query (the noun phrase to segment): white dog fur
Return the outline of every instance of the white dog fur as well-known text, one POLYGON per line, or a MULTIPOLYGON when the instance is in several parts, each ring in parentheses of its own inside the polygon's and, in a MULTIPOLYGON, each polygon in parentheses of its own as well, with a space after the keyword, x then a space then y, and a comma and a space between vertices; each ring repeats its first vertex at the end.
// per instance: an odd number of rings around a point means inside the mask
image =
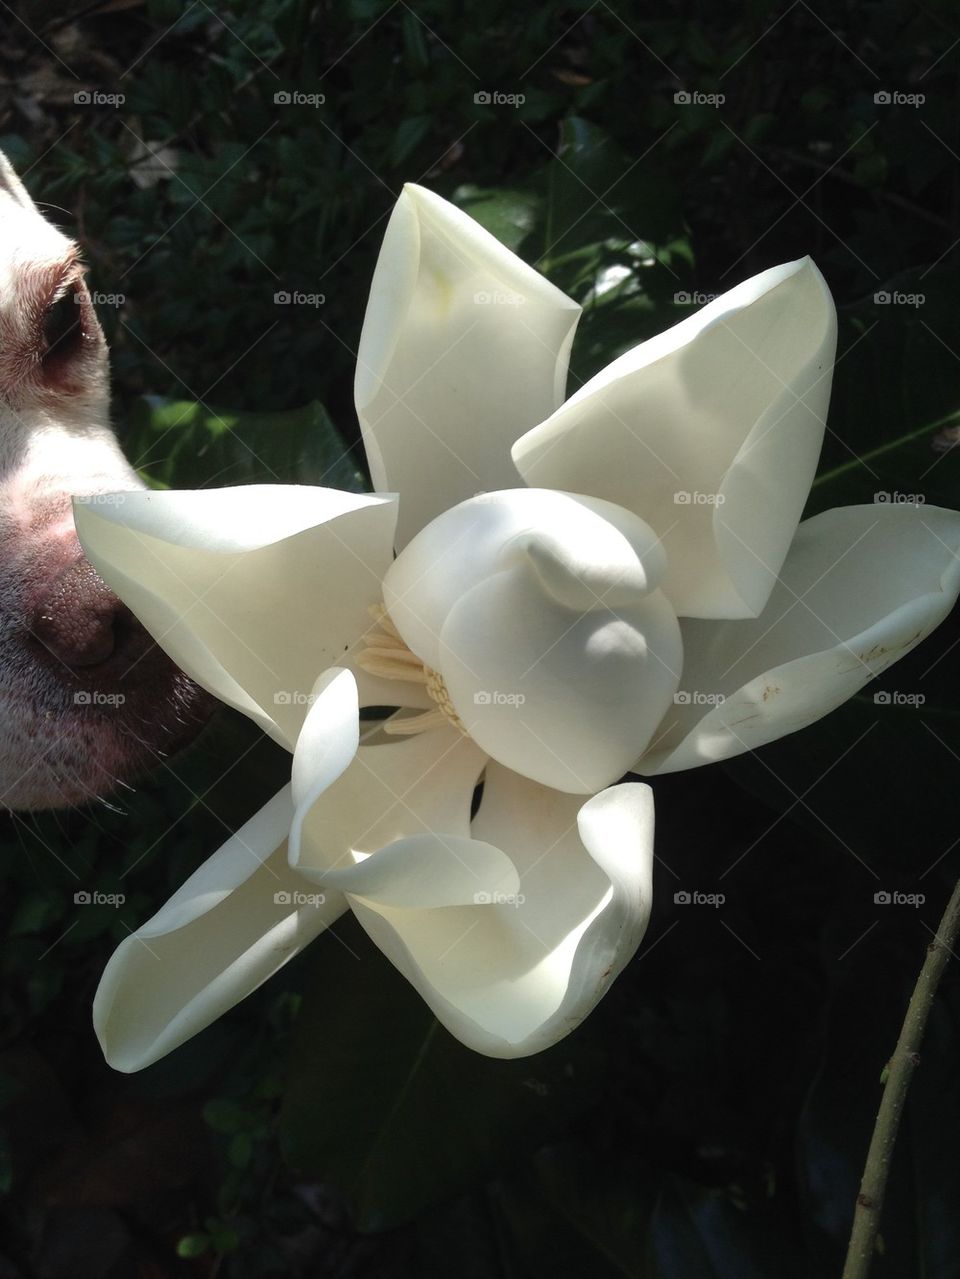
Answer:
POLYGON ((6 159, 0 153, 0 808, 17 810, 76 805, 105 794, 141 771, 158 753, 167 754, 194 732, 210 707, 204 696, 169 662, 84 560, 73 527, 70 496, 144 487, 122 453, 110 427, 107 347, 85 282, 78 246, 42 217, 6 159))

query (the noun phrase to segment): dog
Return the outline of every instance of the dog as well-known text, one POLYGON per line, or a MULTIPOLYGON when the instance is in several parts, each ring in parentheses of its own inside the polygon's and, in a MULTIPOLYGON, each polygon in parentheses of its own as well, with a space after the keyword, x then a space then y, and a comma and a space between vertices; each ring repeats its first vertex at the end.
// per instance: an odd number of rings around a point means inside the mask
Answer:
POLYGON ((213 702, 171 663, 83 557, 72 519, 71 496, 144 488, 120 449, 109 423, 108 350, 84 278, 79 246, 42 216, 6 158, 0 153, 0 809, 21 811, 81 805, 128 783, 158 757, 170 754, 194 736, 211 711, 213 702))

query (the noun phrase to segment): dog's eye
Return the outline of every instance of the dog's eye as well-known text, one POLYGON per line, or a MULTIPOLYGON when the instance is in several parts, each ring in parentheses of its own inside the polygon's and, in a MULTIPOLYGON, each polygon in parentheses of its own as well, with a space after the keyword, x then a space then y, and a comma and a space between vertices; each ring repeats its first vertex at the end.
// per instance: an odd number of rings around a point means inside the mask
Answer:
POLYGON ((42 326, 42 346, 41 357, 45 362, 50 356, 59 360, 76 350, 82 338, 82 314, 78 292, 71 288, 47 309, 42 326))

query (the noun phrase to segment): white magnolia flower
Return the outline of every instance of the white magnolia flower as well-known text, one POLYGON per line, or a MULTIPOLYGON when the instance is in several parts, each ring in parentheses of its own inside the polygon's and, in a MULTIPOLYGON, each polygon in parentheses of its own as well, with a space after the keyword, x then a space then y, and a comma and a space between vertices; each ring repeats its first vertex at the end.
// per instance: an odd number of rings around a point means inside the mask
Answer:
POLYGON ((578 307, 453 206, 419 187, 406 187, 393 213, 376 270, 360 346, 355 394, 376 495, 284 486, 116 495, 77 503, 77 524, 87 556, 173 658, 206 689, 251 717, 293 753, 292 783, 232 837, 110 960, 95 1001, 95 1024, 109 1062, 133 1071, 170 1051, 264 981, 348 908, 456 1037, 488 1055, 519 1056, 548 1047, 582 1020, 637 949, 650 911, 653 817, 650 787, 621 779, 724 759, 812 723, 913 647, 942 620, 960 593, 960 515, 935 508, 876 506, 836 509, 797 526, 821 448, 835 345, 834 307, 818 269, 807 259, 764 272, 613 363, 561 405, 578 307), (358 707, 399 707, 361 744, 358 707))

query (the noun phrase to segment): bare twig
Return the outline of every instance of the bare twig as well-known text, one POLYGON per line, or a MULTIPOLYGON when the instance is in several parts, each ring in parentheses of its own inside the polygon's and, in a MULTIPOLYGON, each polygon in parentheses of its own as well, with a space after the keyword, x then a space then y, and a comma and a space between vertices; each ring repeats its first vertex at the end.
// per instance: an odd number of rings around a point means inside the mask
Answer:
POLYGON ((866 1279, 875 1253, 886 1186, 898 1129, 910 1081, 920 1060, 919 1049, 938 984, 956 944, 960 925, 960 885, 959 881, 953 891, 934 940, 928 947, 927 955, 910 1000, 896 1047, 884 1073, 884 1089, 855 1206, 853 1225, 842 1279, 866 1279))

